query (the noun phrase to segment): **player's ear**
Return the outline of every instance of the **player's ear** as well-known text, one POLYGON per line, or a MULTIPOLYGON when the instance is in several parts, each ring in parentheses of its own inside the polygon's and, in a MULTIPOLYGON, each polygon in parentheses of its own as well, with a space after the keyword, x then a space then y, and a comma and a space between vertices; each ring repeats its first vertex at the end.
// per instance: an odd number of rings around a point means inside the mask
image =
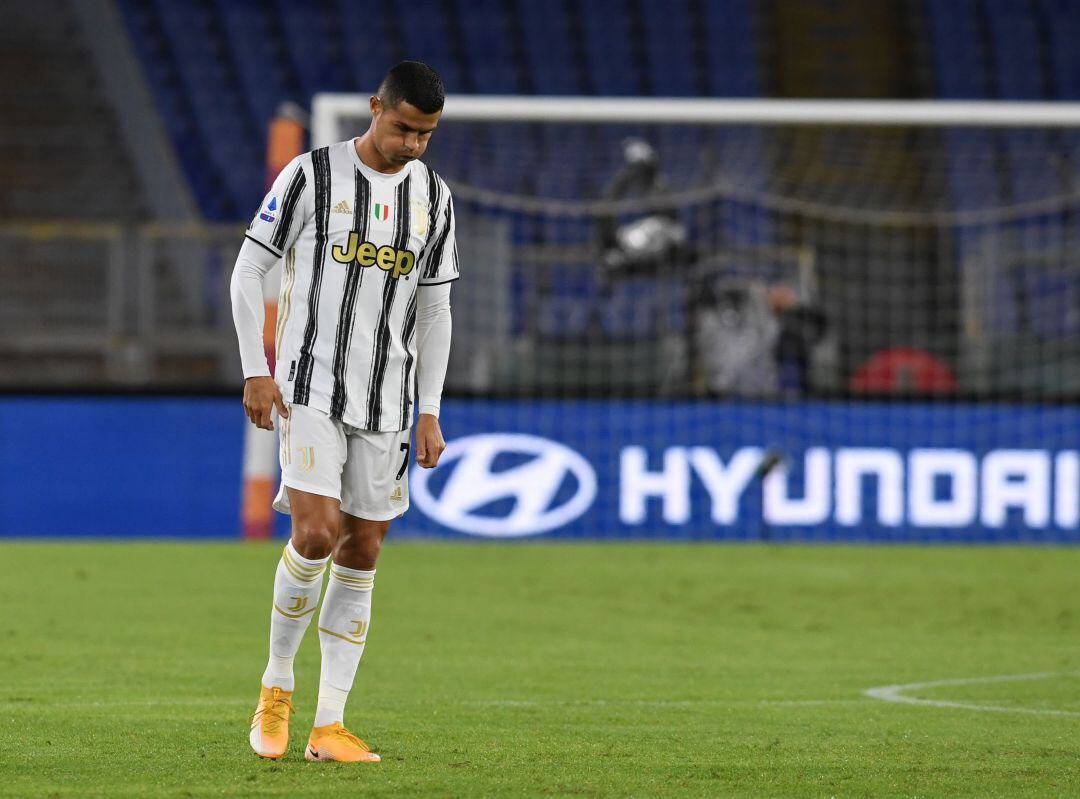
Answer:
POLYGON ((377 95, 370 96, 369 105, 372 117, 377 117, 381 110, 381 101, 377 95))

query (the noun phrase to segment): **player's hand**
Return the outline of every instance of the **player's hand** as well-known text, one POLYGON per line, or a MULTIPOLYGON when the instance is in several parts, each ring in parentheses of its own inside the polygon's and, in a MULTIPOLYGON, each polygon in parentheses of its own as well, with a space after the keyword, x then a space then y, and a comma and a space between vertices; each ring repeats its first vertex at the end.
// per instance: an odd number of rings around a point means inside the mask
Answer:
POLYGON ((288 418, 288 411, 284 403, 282 395, 273 378, 268 376, 248 378, 245 382, 243 401, 245 412, 250 421, 259 428, 269 430, 274 430, 272 419, 272 410, 276 405, 279 415, 283 418, 288 418))
POLYGON ((415 432, 417 463, 424 468, 432 468, 436 466, 442 453, 445 449, 445 444, 438 418, 430 414, 419 414, 415 432))

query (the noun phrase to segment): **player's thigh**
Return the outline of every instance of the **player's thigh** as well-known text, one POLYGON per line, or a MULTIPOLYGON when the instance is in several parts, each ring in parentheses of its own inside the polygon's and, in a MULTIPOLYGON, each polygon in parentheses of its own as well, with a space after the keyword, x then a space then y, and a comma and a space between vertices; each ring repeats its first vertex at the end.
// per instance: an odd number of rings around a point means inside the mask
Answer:
MULTIPOLYGON (((281 486, 274 503, 275 509, 293 516, 293 546, 315 547, 320 550, 327 544, 332 547, 335 542, 340 525, 340 506, 342 473, 348 450, 345 434, 340 423, 320 411, 296 405, 290 407, 289 418, 280 420, 280 438, 281 486)), ((320 558, 326 553, 313 555, 320 558)))
POLYGON ((351 516, 375 522, 388 521, 402 515, 409 508, 408 469, 411 447, 411 430, 379 433, 359 430, 348 436, 348 453, 342 477, 341 511, 351 516))
POLYGON ((322 559, 331 553, 341 540, 341 522, 340 501, 335 498, 285 487, 292 512, 291 539, 294 549, 307 559, 322 559))

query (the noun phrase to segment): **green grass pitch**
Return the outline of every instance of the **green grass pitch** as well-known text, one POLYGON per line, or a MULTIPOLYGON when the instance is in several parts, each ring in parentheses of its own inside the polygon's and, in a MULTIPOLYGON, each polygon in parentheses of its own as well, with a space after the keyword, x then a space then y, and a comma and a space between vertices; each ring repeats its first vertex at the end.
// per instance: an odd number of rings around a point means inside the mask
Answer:
POLYGON ((0 795, 13 797, 676 796, 1011 797, 1080 796, 1080 549, 650 545, 389 543, 377 577, 372 630, 345 721, 385 757, 375 766, 306 763, 302 749, 313 714, 318 676, 318 637, 310 630, 299 656, 293 740, 283 761, 262 761, 249 752, 246 736, 265 656, 271 579, 281 544, 0 544, 0 795), (869 687, 964 680, 912 689, 904 695, 944 704, 895 704, 868 697, 869 687), (1042 674, 1025 680, 975 682, 973 678, 1042 674))

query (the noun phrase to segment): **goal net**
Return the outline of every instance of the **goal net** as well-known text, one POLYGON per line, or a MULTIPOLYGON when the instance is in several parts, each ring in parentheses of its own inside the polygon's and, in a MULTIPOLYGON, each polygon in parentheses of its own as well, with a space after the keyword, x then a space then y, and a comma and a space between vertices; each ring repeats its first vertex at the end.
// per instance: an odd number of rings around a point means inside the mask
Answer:
MULTIPOLYGON (((1027 104, 612 100, 451 97, 425 159, 451 184, 456 204, 463 279, 454 289, 454 342, 448 382, 447 435, 525 432, 580 453, 599 480, 588 513, 545 530, 696 537, 953 538, 972 535, 997 540, 1076 536, 1080 312, 1080 116, 1074 107, 1027 104)), ((439 493, 455 490, 450 465, 445 478, 421 478, 433 526, 509 530, 540 532, 523 496, 484 494, 454 503, 439 493)), ((313 117, 315 146, 361 134, 368 125, 367 97, 332 95, 317 97, 313 117)), ((570 472, 536 505, 555 509, 580 481, 570 472)))

